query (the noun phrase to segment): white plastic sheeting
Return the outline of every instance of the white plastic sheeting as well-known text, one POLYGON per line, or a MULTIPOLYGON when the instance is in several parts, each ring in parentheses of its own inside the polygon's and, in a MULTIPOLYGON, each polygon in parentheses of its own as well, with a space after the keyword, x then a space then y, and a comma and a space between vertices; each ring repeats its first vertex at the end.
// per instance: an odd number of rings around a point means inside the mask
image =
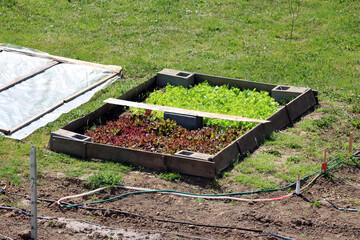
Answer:
POLYGON ((52 62, 52 60, 43 58, 38 58, 24 55, 10 52, 2 51, 0 54, 0 86, 35 70, 43 66, 52 62))
MULTIPOLYGON (((98 86, 79 96, 76 93, 93 85, 114 73, 109 70, 78 64, 60 63, 44 71, 7 89, 0 91, 0 129, 7 130, 15 129, 36 116, 45 112, 49 109, 56 109, 48 113, 38 120, 18 130, 14 131, 9 137, 21 139, 27 136, 40 127, 45 125, 49 122, 54 120, 63 113, 67 112, 76 107, 89 100, 93 94, 106 84, 106 82, 98 86), (76 98, 72 99, 75 94, 76 98)), ((34 57, 12 52, 2 51, 0 54, 0 87, 18 78, 36 70, 54 61, 46 58, 34 57)))

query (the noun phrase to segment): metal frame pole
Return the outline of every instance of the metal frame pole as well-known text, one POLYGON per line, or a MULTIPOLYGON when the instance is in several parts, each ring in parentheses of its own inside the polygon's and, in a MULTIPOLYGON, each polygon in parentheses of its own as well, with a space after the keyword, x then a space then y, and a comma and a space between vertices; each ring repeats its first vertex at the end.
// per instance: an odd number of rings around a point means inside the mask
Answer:
POLYGON ((35 240, 37 240, 37 189, 36 185, 37 175, 36 152, 36 147, 32 146, 30 150, 30 176, 31 196, 31 238, 35 240))

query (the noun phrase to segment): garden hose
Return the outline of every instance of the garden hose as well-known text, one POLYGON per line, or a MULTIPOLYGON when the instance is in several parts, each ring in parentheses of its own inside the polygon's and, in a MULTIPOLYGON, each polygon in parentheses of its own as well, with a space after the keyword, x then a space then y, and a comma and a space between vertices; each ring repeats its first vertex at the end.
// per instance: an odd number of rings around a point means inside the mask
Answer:
MULTIPOLYGON (((184 196, 193 197, 203 198, 216 199, 227 199, 241 201, 271 201, 281 200, 291 196, 293 193, 278 198, 268 199, 244 199, 240 198, 230 197, 228 196, 238 195, 253 194, 265 192, 269 192, 283 190, 293 186, 298 182, 294 182, 284 187, 274 189, 256 190, 258 191, 240 192, 220 194, 200 194, 188 193, 179 191, 171 190, 155 190, 138 188, 142 190, 140 191, 132 192, 119 195, 108 199, 97 201, 92 202, 88 202, 88 204, 94 204, 101 203, 114 200, 116 199, 123 198, 130 195, 150 193, 167 193, 184 196)), ((306 186, 301 190, 303 190, 312 184, 321 174, 321 170, 319 170, 300 179, 301 180, 306 179, 318 173, 318 175, 306 186)), ((86 202, 71 205, 67 205, 64 207, 69 208, 79 206, 86 204, 86 202)), ((343 159, 343 160, 328 168, 329 170, 337 166, 345 161, 347 159, 343 159)), ((337 157, 328 162, 329 164, 343 157, 337 157)), ((58 200, 58 204, 61 205, 60 200, 58 200)), ((357 154, 352 156, 357 157, 357 154)), ((86 195, 88 194, 84 193, 86 195)), ((129 188, 131 187, 126 187, 129 188)))

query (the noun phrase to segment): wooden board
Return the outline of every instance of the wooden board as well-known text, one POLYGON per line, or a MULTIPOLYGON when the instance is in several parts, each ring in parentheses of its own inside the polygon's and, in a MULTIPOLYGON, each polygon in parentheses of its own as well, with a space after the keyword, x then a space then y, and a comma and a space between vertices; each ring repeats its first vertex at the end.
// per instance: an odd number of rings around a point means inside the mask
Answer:
POLYGON ((229 115, 213 113, 204 112, 185 109, 171 107, 156 105, 128 101, 124 100, 109 98, 104 101, 104 102, 117 105, 133 107, 146 109, 158 111, 163 111, 181 114, 191 115, 200 117, 215 118, 236 121, 248 122, 265 123, 269 121, 265 120, 262 120, 249 118, 238 116, 229 115))
POLYGON ((156 153, 118 147, 72 139, 62 136, 57 135, 52 135, 52 140, 51 149, 56 152, 60 152, 83 158, 91 158, 107 160, 117 162, 125 162, 149 168, 161 170, 169 170, 181 172, 186 174, 199 176, 209 178, 214 178, 216 174, 215 165, 213 162, 173 156, 156 153))
POLYGON ((270 92, 271 90, 277 86, 277 85, 265 83, 249 81, 238 79, 229 78, 216 76, 207 75, 199 74, 195 73, 195 83, 204 82, 202 81, 207 81, 212 84, 219 85, 225 85, 225 84, 238 87, 242 89, 255 89, 259 91, 266 91, 270 92))
POLYGON ((240 149, 236 141, 233 142, 225 148, 223 149, 219 152, 213 157, 213 161, 215 162, 216 167, 216 171, 217 173, 225 169, 234 163, 238 158, 240 153, 240 149))
POLYGON ((299 117, 318 103, 314 95, 313 91, 310 89, 309 90, 295 98, 295 99, 287 104, 287 108, 291 119, 293 121, 299 117))
POLYGON ((190 175, 203 177, 208 178, 214 178, 216 175, 215 163, 210 161, 200 160, 183 157, 181 157, 173 155, 164 155, 165 163, 168 170, 170 170, 190 175))

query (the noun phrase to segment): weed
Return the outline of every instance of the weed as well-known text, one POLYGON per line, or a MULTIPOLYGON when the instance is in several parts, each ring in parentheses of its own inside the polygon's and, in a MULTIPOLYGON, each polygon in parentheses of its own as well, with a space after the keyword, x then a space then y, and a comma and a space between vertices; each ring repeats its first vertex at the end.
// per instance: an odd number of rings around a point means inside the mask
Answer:
POLYGON ((319 119, 313 121, 313 125, 317 126, 318 127, 323 129, 328 128, 329 128, 333 125, 331 124, 336 121, 336 117, 332 115, 327 115, 325 116, 324 116, 319 119))
POLYGON ((289 3, 289 8, 291 16, 291 23, 290 40, 294 39, 293 38, 293 34, 295 22, 298 16, 300 6, 299 8, 300 1, 290 0, 289 3))
POLYGON ((195 200, 199 203, 203 203, 204 202, 204 198, 198 198, 195 200))
POLYGON ((300 161, 300 157, 298 156, 291 156, 286 159, 286 163, 291 164, 295 163, 299 163, 300 161))
POLYGON ((310 202, 310 206, 313 207, 320 207, 321 205, 321 203, 319 201, 315 200, 312 202, 310 202))
POLYGON ((304 119, 306 120, 300 122, 299 125, 299 126, 302 130, 311 132, 315 132, 316 130, 315 124, 312 123, 314 122, 308 119, 304 119))
POLYGON ((353 204, 360 205, 360 201, 356 200, 355 200, 352 198, 350 198, 350 203, 353 204))
POLYGON ((87 182, 87 187, 90 189, 95 189, 106 186, 110 187, 114 187, 116 185, 123 185, 122 174, 117 172, 100 172, 88 177, 87 182))
POLYGON ((162 179, 166 181, 175 182, 179 182, 181 180, 181 176, 180 173, 176 172, 168 172, 166 173, 161 173, 160 172, 159 177, 162 179))
POLYGON ((280 157, 282 156, 282 153, 280 151, 276 150, 265 150, 264 152, 275 156, 280 157))
POLYGON ((357 120, 352 120, 351 122, 354 127, 358 129, 360 129, 360 120, 356 119, 357 120))
POLYGON ((351 157, 345 162, 348 164, 354 166, 359 166, 360 164, 360 158, 358 157, 351 157))

